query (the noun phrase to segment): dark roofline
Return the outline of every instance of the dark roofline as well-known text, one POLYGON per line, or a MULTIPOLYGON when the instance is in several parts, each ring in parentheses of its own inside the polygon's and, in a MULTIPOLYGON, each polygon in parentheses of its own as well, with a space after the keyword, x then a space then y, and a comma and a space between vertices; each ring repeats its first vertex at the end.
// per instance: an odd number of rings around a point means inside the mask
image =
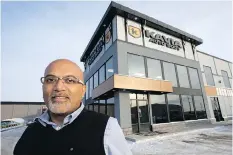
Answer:
POLYGON ((103 29, 103 24, 109 24, 107 23, 106 23, 109 19, 106 18, 111 18, 115 16, 116 15, 120 14, 119 12, 124 12, 121 14, 124 14, 124 13, 133 15, 149 23, 152 23, 156 29, 161 30, 159 31, 165 32, 171 35, 175 36, 179 38, 183 37, 184 40, 189 40, 195 44, 195 45, 199 45, 203 43, 203 41, 202 39, 190 34, 172 26, 155 19, 139 12, 130 8, 126 7, 122 5, 112 1, 108 7, 98 26, 95 31, 87 46, 80 59, 82 63, 84 60, 84 56, 90 52, 86 53, 89 49, 90 51, 90 46, 94 46, 95 42, 92 42, 97 39, 98 33, 103 33, 99 31, 101 30, 99 29, 103 29))
POLYGON ((197 52, 210 56, 215 58, 218 59, 225 61, 232 64, 232 62, 221 58, 215 56, 201 51, 199 50, 197 50, 197 52))

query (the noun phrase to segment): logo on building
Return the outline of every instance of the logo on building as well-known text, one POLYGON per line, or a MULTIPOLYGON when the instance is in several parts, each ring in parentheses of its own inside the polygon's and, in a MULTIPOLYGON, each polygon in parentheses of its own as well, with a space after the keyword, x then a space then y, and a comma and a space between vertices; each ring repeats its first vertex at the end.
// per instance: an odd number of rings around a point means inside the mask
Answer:
POLYGON ((95 59, 99 54, 102 50, 104 45, 103 37, 98 43, 96 46, 96 48, 92 51, 87 59, 86 63, 89 65, 91 65, 95 59))
POLYGON ((111 38, 111 32, 109 27, 105 35, 105 41, 106 45, 110 40, 111 38))
POLYGON ((141 36, 141 30, 139 28, 129 25, 128 27, 128 31, 129 35, 130 35, 135 38, 140 38, 141 36))
POLYGON ((165 46, 172 49, 176 50, 180 51, 179 50, 181 47, 181 43, 178 41, 171 39, 173 38, 168 38, 163 35, 157 34, 154 32, 150 32, 149 30, 145 30, 145 37, 150 38, 149 41, 150 42, 163 46, 165 46))

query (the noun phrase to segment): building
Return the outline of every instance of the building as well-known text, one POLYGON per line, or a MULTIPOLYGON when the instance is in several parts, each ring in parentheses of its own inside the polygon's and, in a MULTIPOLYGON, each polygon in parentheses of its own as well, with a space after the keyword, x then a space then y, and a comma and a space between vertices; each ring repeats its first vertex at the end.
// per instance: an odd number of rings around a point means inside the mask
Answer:
POLYGON ((145 132, 159 130, 168 130, 177 127, 184 127, 189 124, 196 123, 214 123, 217 121, 226 121, 232 119, 232 91, 231 87, 232 73, 232 63, 196 50, 196 47, 204 42, 201 39, 185 32, 148 16, 114 2, 111 2, 85 50, 80 60, 84 62, 85 70, 85 83, 87 88, 84 102, 87 109, 106 114, 116 117, 125 134, 130 134, 136 132, 145 132))
POLYGON ((31 119, 39 115, 43 112, 43 108, 45 108, 45 106, 44 102, 16 102, 2 101, 1 104, 1 120, 13 118, 20 118, 31 119))

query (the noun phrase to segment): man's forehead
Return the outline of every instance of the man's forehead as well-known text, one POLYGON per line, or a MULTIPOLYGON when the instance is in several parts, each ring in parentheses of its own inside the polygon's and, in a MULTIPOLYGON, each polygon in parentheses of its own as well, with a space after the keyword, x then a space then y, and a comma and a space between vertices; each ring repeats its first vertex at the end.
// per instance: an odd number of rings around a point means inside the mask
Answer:
POLYGON ((82 72, 78 65, 77 65, 74 63, 70 61, 65 60, 61 60, 59 61, 55 61, 49 64, 46 69, 44 75, 45 73, 45 76, 49 74, 55 75, 58 76, 64 76, 71 75, 76 76, 80 78, 82 78, 82 72))

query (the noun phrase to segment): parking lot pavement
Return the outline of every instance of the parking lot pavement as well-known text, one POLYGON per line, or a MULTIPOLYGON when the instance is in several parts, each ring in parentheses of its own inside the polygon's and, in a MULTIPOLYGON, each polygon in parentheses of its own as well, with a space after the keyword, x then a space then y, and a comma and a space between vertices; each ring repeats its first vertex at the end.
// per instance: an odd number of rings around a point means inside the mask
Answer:
POLYGON ((134 154, 135 155, 191 155, 232 155, 232 125, 227 126, 220 126, 212 128, 204 129, 199 129, 191 131, 184 132, 167 135, 156 136, 155 138, 148 140, 140 141, 136 143, 128 142, 134 154))
MULTIPOLYGON (((212 128, 207 128, 194 130, 190 131, 157 136, 152 139, 140 141, 135 143, 129 141, 128 143, 131 148, 134 155, 193 155, 232 155, 232 125, 226 126, 219 126, 212 128)), ((25 127, 21 127, 13 130, 5 131, 1 133, 1 155, 12 155, 12 151, 17 141, 25 129, 25 127)))

